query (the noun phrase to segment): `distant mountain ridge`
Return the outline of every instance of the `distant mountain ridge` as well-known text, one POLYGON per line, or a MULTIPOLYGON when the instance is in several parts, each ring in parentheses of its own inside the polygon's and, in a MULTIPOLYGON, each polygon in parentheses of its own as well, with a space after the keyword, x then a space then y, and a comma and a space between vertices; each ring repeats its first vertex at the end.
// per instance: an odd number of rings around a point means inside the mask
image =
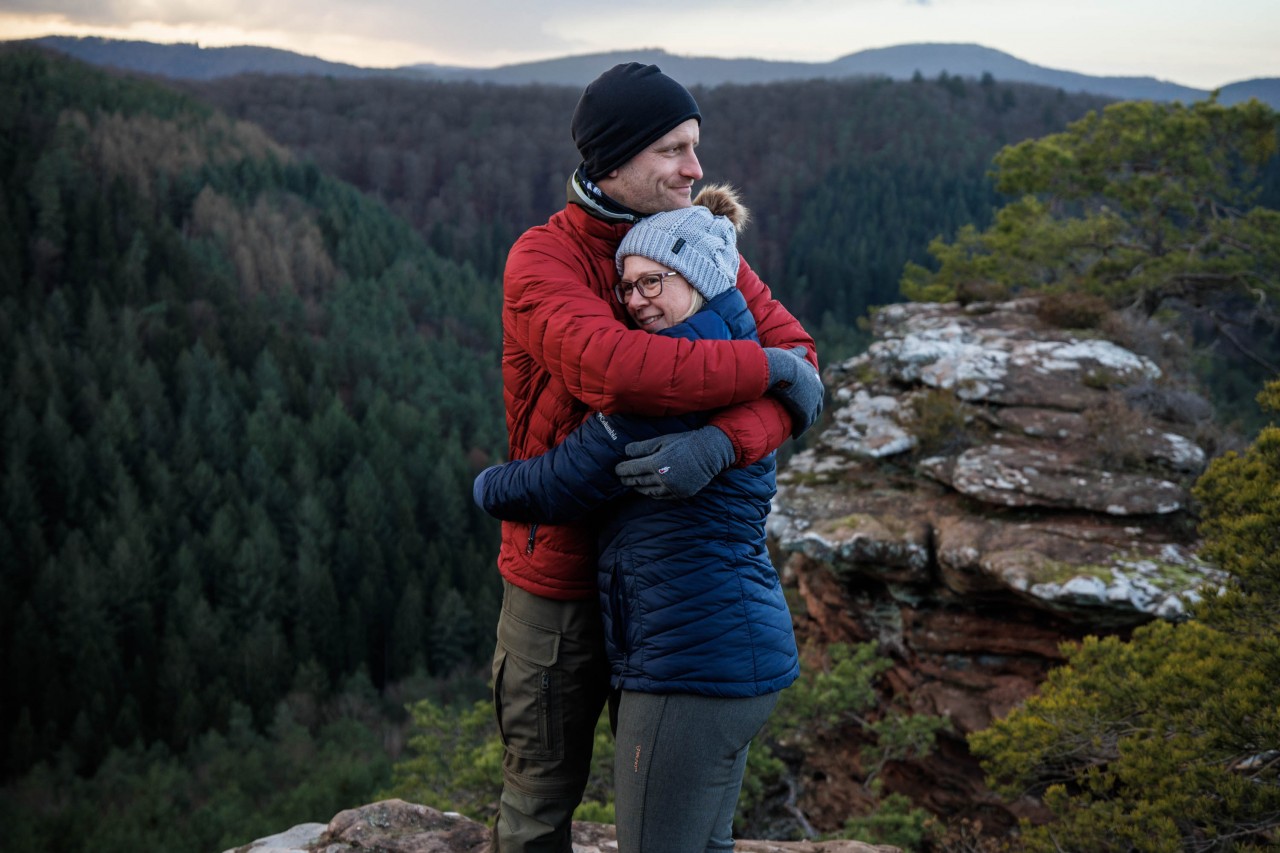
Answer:
MULTIPOLYGON (((658 48, 590 54, 487 68, 470 68, 427 64, 381 69, 338 63, 279 49, 250 46, 203 48, 195 44, 167 44, 88 37, 47 36, 34 42, 93 64, 182 79, 211 79, 246 73, 281 74, 310 74, 339 77, 396 76, 427 80, 468 81, 508 85, 542 84, 581 87, 610 65, 627 61, 653 63, 688 85, 752 84, 810 79, 879 76, 902 81, 918 74, 931 79, 943 74, 976 79, 988 74, 1000 82, 1023 82, 1123 99, 1187 102, 1207 98, 1211 92, 1152 77, 1118 77, 1096 76, 1039 66, 998 50, 965 43, 919 43, 864 50, 825 63, 677 56, 658 48)), ((1254 97, 1280 110, 1280 78, 1260 78, 1225 84, 1219 91, 1220 102, 1230 104, 1254 97)))
POLYGON ((362 76, 386 72, 326 60, 281 49, 249 45, 204 49, 197 44, 181 43, 165 44, 142 41, 119 40, 96 37, 73 37, 51 36, 32 40, 37 44, 56 50, 93 65, 129 70, 179 79, 205 80, 245 73, 332 75, 338 77, 362 76))

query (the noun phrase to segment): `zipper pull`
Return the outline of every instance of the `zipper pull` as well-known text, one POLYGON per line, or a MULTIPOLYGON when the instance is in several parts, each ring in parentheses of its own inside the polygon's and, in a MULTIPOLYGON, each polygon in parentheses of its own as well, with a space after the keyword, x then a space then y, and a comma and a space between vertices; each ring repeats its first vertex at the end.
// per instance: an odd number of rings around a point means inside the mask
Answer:
POLYGON ((539 525, 535 523, 530 526, 526 550, 526 555, 532 554, 534 549, 536 532, 539 525))

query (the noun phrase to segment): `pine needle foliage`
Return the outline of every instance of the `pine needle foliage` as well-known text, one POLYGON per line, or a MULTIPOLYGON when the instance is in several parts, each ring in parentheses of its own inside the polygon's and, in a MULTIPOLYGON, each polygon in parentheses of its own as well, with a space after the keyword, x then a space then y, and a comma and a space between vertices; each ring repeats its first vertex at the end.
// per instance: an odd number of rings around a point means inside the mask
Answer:
POLYGON ((1275 310, 1280 293, 1280 211, 1256 205, 1262 171, 1277 154, 1277 113, 1256 101, 1227 107, 1209 99, 1189 105, 1128 102, 1114 104, 1072 123, 1066 131, 1008 146, 993 158, 996 189, 1014 199, 998 211, 990 228, 963 227, 954 241, 935 240, 929 248, 938 265, 933 272, 914 262, 906 265, 901 289, 906 297, 923 302, 956 299, 971 282, 987 282, 1012 293, 1080 291, 1102 295, 1116 305, 1135 303, 1152 315, 1170 298, 1201 304, 1222 293, 1243 294, 1275 310))

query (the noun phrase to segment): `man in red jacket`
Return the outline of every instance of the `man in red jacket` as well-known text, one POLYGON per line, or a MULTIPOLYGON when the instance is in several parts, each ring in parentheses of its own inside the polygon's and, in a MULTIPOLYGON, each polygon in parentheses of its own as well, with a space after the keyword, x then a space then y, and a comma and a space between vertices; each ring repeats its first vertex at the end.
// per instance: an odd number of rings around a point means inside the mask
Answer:
MULTIPOLYGON (((555 446, 593 410, 658 415, 717 410, 704 428, 633 444, 616 472, 632 487, 648 495, 676 499, 693 494, 728 466, 752 464, 810 426, 821 410, 822 388, 812 339, 743 260, 736 281, 755 319, 762 347, 748 341, 687 341, 628 328, 623 307, 614 296, 616 247, 633 222, 651 213, 690 206, 692 185, 703 176, 696 154, 701 116, 689 91, 654 66, 629 63, 609 69, 586 88, 575 110, 571 129, 583 161, 569 180, 567 207, 522 235, 510 251, 504 274, 502 367, 510 459, 525 459, 555 446)), ((570 853, 570 823, 588 779, 595 725, 610 691, 596 588, 596 535, 590 523, 544 525, 504 522, 498 563, 505 587, 493 667, 495 709, 504 747, 504 783, 495 830, 495 852, 570 853)))

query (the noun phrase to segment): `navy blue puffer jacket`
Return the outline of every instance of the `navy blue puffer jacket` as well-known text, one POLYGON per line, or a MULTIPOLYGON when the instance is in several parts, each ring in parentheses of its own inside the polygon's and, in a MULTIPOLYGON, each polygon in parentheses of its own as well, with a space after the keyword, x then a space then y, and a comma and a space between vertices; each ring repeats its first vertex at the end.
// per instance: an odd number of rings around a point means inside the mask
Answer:
MULTIPOLYGON (((624 487, 613 472, 630 442, 697 428, 707 423, 709 413, 664 418, 612 415, 596 412, 554 449, 540 456, 487 469, 476 479, 475 499, 490 514, 508 521, 561 523, 591 515, 600 527, 599 588, 614 687, 649 692, 698 694, 725 697, 750 697, 778 691, 797 679, 799 666, 790 614, 765 545, 765 521, 775 489, 773 453, 751 466, 726 470, 693 497, 685 500, 658 500, 639 495, 624 487)), ((715 298, 690 319, 659 333, 687 338, 756 339, 754 321, 736 288, 715 298)))

